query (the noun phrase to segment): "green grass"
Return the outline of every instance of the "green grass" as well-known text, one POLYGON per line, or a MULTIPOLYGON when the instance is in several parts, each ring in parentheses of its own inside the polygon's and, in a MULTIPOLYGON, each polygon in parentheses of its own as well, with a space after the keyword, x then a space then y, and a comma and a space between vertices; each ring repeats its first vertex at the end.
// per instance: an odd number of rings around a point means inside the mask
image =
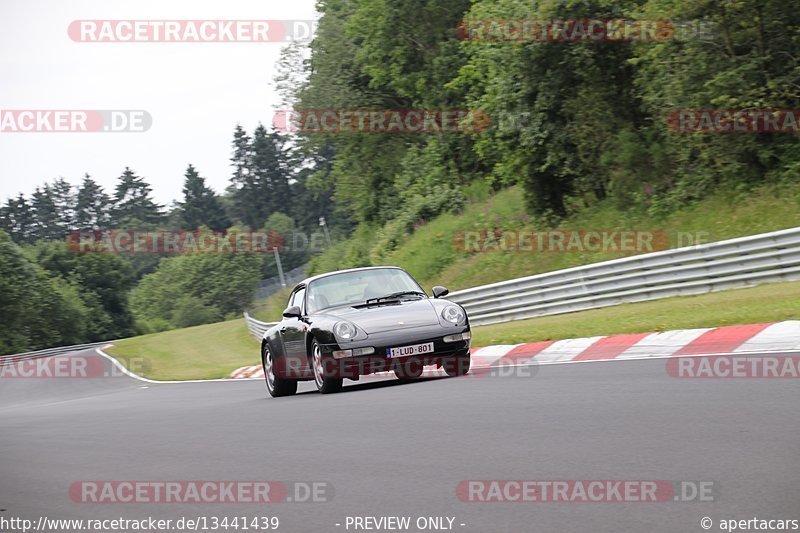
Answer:
POLYGON ((457 231, 488 228, 509 229, 635 230, 659 230, 669 236, 671 247, 676 247, 679 232, 693 233, 704 232, 703 236, 710 242, 793 227, 800 225, 800 188, 764 188, 745 195, 733 192, 721 193, 663 217, 651 216, 645 208, 637 207, 622 210, 609 200, 578 212, 552 229, 538 225, 524 214, 523 198, 519 187, 502 191, 487 201, 470 205, 461 216, 444 215, 419 228, 390 256, 388 262, 405 267, 426 286, 440 284, 454 290, 621 257, 622 253, 509 253, 495 252, 466 254, 453 249, 452 236, 457 231))
POLYGON ((108 353, 117 358, 133 371, 145 377, 162 380, 181 379, 205 379, 227 377, 231 371, 239 367, 259 363, 259 344, 249 334, 243 318, 224 322, 193 327, 134 337, 116 341, 108 353))
POLYGON ((800 318, 800 282, 787 282, 767 284, 751 288, 737 289, 694 296, 668 298, 646 302, 625 304, 604 308, 566 314, 541 317, 473 328, 473 346, 485 346, 495 344, 509 344, 622 333, 638 333, 667 330, 769 322, 800 318))

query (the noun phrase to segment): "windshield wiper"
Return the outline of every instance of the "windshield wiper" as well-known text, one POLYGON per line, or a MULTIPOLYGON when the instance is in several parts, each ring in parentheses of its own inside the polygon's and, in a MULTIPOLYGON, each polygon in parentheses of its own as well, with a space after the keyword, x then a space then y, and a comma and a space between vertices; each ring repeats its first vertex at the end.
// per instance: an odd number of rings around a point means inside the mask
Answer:
POLYGON ((400 291, 391 294, 379 297, 367 299, 365 303, 367 305, 373 303, 377 303, 381 301, 392 300, 397 299, 403 296, 418 296, 422 297, 426 296, 425 293, 418 291, 400 291))

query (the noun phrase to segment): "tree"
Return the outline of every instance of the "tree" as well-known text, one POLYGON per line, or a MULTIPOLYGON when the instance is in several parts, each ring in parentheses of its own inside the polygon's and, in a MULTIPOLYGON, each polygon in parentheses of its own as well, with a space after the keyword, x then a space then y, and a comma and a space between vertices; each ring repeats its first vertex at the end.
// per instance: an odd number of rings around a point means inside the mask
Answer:
POLYGON ((31 202, 35 219, 33 234, 34 239, 57 239, 63 237, 63 231, 56 202, 56 198, 50 185, 46 183, 43 187, 36 187, 33 194, 31 202))
POLYGON ((258 227, 256 223, 259 217, 258 200, 255 196, 255 177, 252 166, 252 152, 251 139, 238 123, 234 130, 233 151, 230 161, 234 169, 231 179, 230 195, 232 199, 233 216, 241 223, 249 227, 258 227))
POLYGON ((4 231, 0 231, 0 353, 7 354, 61 345, 77 344, 84 339, 89 312, 79 297, 75 286, 57 278, 50 278, 43 269, 25 256, 21 250, 4 231))
POLYGON ((69 249, 65 242, 52 242, 41 241, 29 250, 29 256, 52 277, 57 278, 74 287, 78 296, 92 318, 86 325, 84 340, 90 342, 126 337, 134 333, 133 318, 128 306, 128 295, 134 284, 134 272, 129 262, 120 256, 110 253, 77 253, 69 249))
POLYGON ((297 89, 303 85, 307 80, 308 71, 304 54, 304 46, 296 41, 294 41, 282 48, 276 69, 276 74, 273 79, 276 91, 280 97, 279 105, 286 110, 293 108, 297 101, 297 89))
POLYGON ((131 306, 138 324, 147 331, 156 331, 193 324, 218 321, 241 312, 250 304, 261 276, 261 259, 258 255, 249 253, 192 253, 162 259, 156 271, 145 276, 131 294, 131 306), (193 306, 198 307, 196 314, 188 309, 193 306))
MULTIPOLYGON (((521 183, 525 189, 531 213, 559 218, 568 214, 569 199, 578 198, 584 202, 602 200, 608 192, 611 175, 604 158, 613 147, 621 131, 635 127, 647 118, 633 84, 633 46, 630 42, 544 40, 518 43, 463 43, 469 59, 452 85, 467 87, 467 106, 482 110, 494 119, 492 128, 477 135, 476 151, 492 169, 492 180, 503 185, 521 183)), ((547 20, 615 19, 630 13, 638 6, 634 1, 614 2, 604 0, 530 5, 514 0, 474 3, 466 18, 481 20, 523 18, 547 20)))
MULTIPOLYGON (((458 24, 470 4, 468 0, 402 1, 372 0, 353 2, 341 0, 324 3, 315 41, 311 44, 308 81, 297 90, 298 106, 303 109, 362 109, 395 110, 406 109, 439 110, 464 108, 462 88, 449 85, 464 61, 457 35, 458 24)), ((330 182, 338 216, 326 217, 346 227, 353 221, 366 224, 382 224, 390 213, 402 212, 406 206, 398 202, 402 188, 397 179, 409 151, 416 152, 432 142, 439 144, 430 151, 439 155, 436 172, 442 171, 446 181, 456 187, 474 178, 481 171, 469 135, 383 134, 378 133, 314 134, 299 135, 298 142, 308 162, 313 162, 321 155, 324 162, 310 182, 320 192, 320 175, 330 182), (329 158, 332 145, 335 157, 329 158), (441 150, 439 145, 447 145, 447 150, 441 150)))
POLYGON ((16 198, 9 198, 4 206, 0 210, 0 223, 2 223, 2 229, 6 231, 16 243, 30 243, 34 241, 35 223, 35 216, 33 209, 21 192, 16 198))
POLYGON ((367 76, 369 88, 405 101, 414 106, 435 109, 460 103, 461 96, 458 90, 448 84, 456 75, 463 62, 463 55, 459 52, 458 26, 472 3, 468 0, 362 0, 345 23, 345 30, 350 38, 359 44, 355 47, 355 64, 367 76))
POLYGON ((646 17, 684 20, 687 25, 710 27, 710 31, 683 39, 665 40, 636 48, 636 86, 654 120, 638 131, 651 147, 658 146, 665 155, 661 175, 656 183, 657 205, 669 209, 703 197, 720 187, 746 188, 766 181, 797 180, 799 173, 800 136, 793 134, 696 134, 670 131, 666 121, 668 113, 680 109, 797 109, 800 104, 800 43, 795 29, 800 25, 800 14, 794 3, 774 0, 701 1, 687 5, 676 0, 651 1, 642 6, 642 15, 646 17))
POLYGON ((130 168, 126 167, 116 186, 113 205, 113 220, 115 226, 133 228, 137 226, 151 227, 161 222, 164 217, 162 210, 162 206, 155 203, 150 196, 152 191, 150 185, 146 183, 142 177, 137 176, 130 168))
POLYGON ((340 210, 336 210, 333 199, 334 185, 331 175, 335 153, 335 147, 333 143, 327 143, 321 145, 307 157, 303 158, 303 150, 297 150, 293 151, 294 161, 293 165, 297 170, 294 176, 294 180, 290 185, 294 208, 290 212, 298 227, 310 230, 318 227, 320 217, 325 217, 326 222, 330 227, 339 228, 348 231, 352 229, 352 222, 350 217, 340 210))
POLYGON ((76 196, 75 219, 75 225, 78 230, 105 230, 109 228, 111 219, 110 214, 111 203, 110 199, 101 186, 90 177, 88 173, 85 176, 76 196))
POLYGON ((51 184, 51 190, 58 217, 58 223, 62 236, 75 228, 75 216, 76 199, 72 185, 63 178, 58 178, 51 184))
POLYGON ((284 142, 280 134, 274 131, 268 133, 263 125, 259 124, 254 132, 252 144, 252 166, 255 179, 255 191, 258 197, 263 202, 259 206, 259 226, 273 213, 279 211, 287 211, 291 209, 292 201, 289 184, 290 173, 284 142))
MULTIPOLYGON (((299 231, 295 222, 291 217, 279 211, 274 211, 264 224, 263 230, 283 243, 283 248, 279 250, 282 267, 286 272, 300 266, 308 260, 311 243, 309 236, 299 231)), ((269 252, 264 257, 262 272, 263 278, 278 276, 277 265, 273 252, 269 252)))
POLYGON ((230 191, 233 201, 235 217, 246 227, 260 228, 272 212, 291 209, 292 200, 290 188, 291 171, 289 158, 283 137, 275 131, 270 132, 260 123, 251 139, 238 124, 234 133, 234 153, 231 159, 234 169, 230 191))
POLYGON ((202 225, 214 230, 223 230, 231 225, 219 199, 211 188, 207 187, 204 178, 199 175, 194 167, 190 164, 186 170, 183 190, 184 200, 177 206, 177 213, 183 230, 195 230, 202 225))

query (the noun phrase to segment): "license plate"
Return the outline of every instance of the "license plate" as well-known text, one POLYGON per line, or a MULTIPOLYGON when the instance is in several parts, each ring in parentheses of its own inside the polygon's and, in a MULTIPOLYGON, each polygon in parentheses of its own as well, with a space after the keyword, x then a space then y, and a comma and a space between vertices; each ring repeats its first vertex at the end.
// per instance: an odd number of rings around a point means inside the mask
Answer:
POLYGON ((391 358, 402 357, 431 353, 434 351, 434 343, 431 342, 422 344, 395 348, 387 348, 386 353, 387 357, 391 358))

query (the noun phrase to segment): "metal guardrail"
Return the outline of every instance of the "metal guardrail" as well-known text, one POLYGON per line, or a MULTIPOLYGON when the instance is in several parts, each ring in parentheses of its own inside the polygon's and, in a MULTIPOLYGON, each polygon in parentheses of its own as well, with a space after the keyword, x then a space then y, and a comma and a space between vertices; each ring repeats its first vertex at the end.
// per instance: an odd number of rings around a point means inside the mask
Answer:
POLYGON ((707 244, 628 257, 490 284, 451 293, 447 298, 464 306, 474 326, 603 307, 624 303, 652 300, 666 297, 696 294, 732 288, 752 286, 762 283, 800 279, 800 227, 707 244))
POLYGON ((248 329, 249 333, 254 337, 260 340, 263 336, 264 332, 277 323, 271 323, 263 322, 253 318, 246 312, 244 312, 244 316, 248 329))
POLYGON ((93 343, 52 348, 10 355, 0 355, 0 366, 11 364, 20 360, 31 359, 48 356, 58 355, 86 350, 106 345, 114 341, 102 341, 93 343))

